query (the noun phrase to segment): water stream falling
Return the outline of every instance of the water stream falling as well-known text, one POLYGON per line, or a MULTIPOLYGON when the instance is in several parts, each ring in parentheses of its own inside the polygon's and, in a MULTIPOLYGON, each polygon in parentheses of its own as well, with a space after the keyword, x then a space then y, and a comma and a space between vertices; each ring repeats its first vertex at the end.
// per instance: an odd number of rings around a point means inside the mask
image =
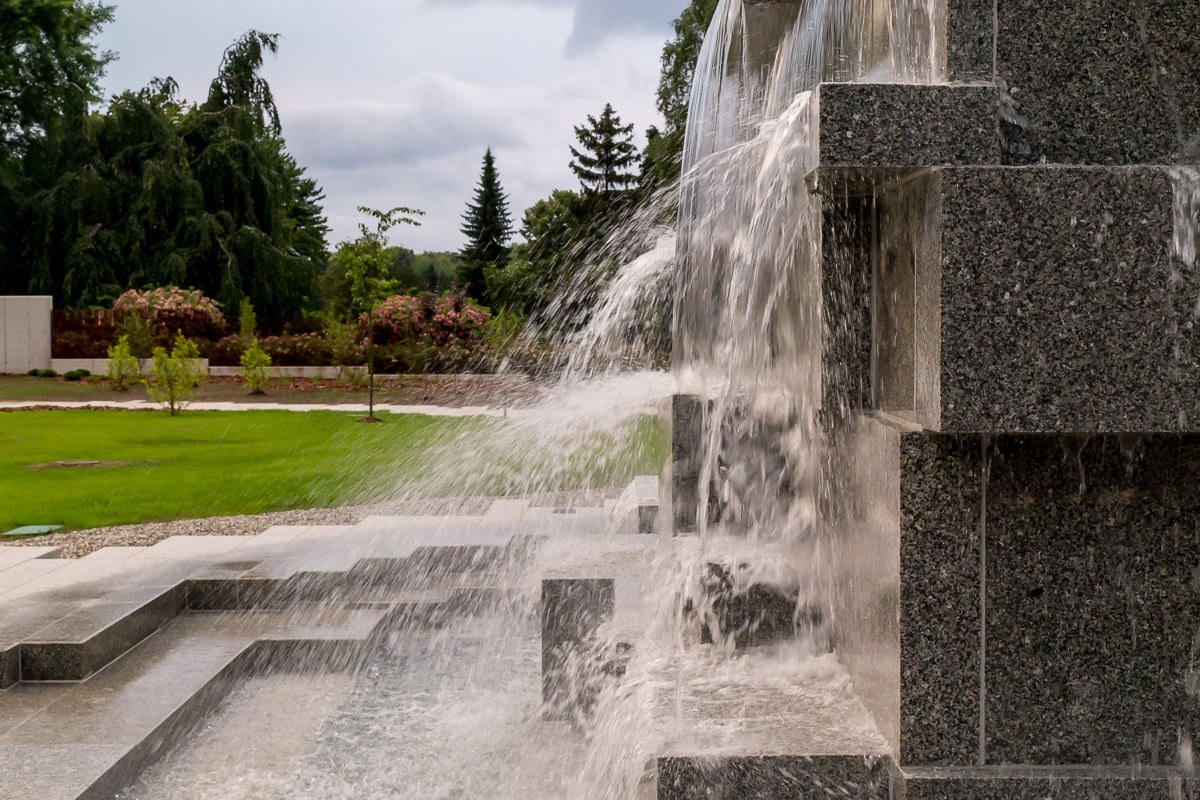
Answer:
MULTIPOLYGON (((782 752, 801 738, 806 752, 885 752, 888 745, 851 691, 846 671, 829 651, 828 515, 837 501, 830 448, 854 405, 826 365, 828 332, 848 323, 827 312, 821 202, 806 181, 816 165, 817 84, 826 81, 934 82, 941 77, 935 0, 811 0, 803 3, 721 0, 695 72, 676 233, 659 229, 661 207, 642 214, 644 253, 619 270, 594 307, 590 325, 575 332, 563 382, 537 406, 514 412, 484 445, 477 435, 433 447, 439 468, 400 492, 418 495, 432 484, 470 493, 533 495, 554 488, 561 474, 606 467, 563 452, 614 434, 677 392, 698 396, 708 412, 702 438, 698 535, 673 538, 667 524, 655 552, 645 603, 651 619, 621 679, 605 685, 591 722, 583 731, 538 720, 534 604, 519 604, 455 624, 431 637, 393 640, 319 729, 307 754, 265 794, 241 791, 234 780, 205 788, 204 797, 520 797, 621 800, 652 795, 654 754, 782 752), (712 629, 704 642, 699 623, 712 610, 695 591, 716 564, 738 565, 728 580, 786 586, 795 593, 801 636, 735 653, 735 641, 712 629), (629 370, 653 361, 649 336, 673 294, 672 373, 629 370), (518 469, 511 452, 546 454, 518 469), (814 710, 805 722, 787 714, 796 703, 814 710)), ((159 784, 140 787, 132 796, 179 797, 159 784)))

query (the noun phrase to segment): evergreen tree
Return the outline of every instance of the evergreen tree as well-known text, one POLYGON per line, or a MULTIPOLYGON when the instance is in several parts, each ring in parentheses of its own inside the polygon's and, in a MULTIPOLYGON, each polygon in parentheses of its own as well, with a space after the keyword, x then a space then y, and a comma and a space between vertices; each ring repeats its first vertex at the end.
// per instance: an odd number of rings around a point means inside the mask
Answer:
POLYGON ((575 126, 575 136, 583 149, 570 148, 573 158, 570 167, 579 179, 585 191, 604 195, 629 189, 638 182, 638 175, 627 168, 638 163, 638 151, 632 140, 633 124, 623 125, 610 103, 606 105, 599 119, 589 114, 587 126, 575 126))
POLYGON ((501 269, 507 262, 509 251, 507 243, 511 237, 512 226, 507 197, 501 188, 493 154, 489 147, 485 152, 479 183, 476 189, 474 199, 463 216, 463 225, 461 231, 468 241, 461 253, 463 260, 459 274, 460 279, 468 291, 473 289, 478 297, 484 289, 484 268, 491 264, 501 269))

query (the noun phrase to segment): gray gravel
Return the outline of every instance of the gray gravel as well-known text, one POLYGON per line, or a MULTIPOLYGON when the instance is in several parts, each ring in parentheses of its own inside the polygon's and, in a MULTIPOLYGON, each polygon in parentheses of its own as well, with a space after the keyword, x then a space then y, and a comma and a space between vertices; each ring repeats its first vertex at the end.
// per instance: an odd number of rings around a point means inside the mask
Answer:
MULTIPOLYGON (((419 515, 432 516, 455 515, 480 515, 485 513, 495 497, 459 497, 455 498, 410 500, 389 503, 331 508, 294 510, 251 515, 218 517, 127 525, 66 532, 20 540, 2 540, 3 546, 50 546, 62 548, 62 557, 78 558, 105 547, 118 546, 149 546, 173 536, 226 536, 255 535, 277 525, 354 525, 369 516, 388 515, 419 515)), ((602 499, 616 497, 619 493, 616 489, 584 492, 563 492, 533 496, 530 503, 537 506, 598 505, 602 499)))

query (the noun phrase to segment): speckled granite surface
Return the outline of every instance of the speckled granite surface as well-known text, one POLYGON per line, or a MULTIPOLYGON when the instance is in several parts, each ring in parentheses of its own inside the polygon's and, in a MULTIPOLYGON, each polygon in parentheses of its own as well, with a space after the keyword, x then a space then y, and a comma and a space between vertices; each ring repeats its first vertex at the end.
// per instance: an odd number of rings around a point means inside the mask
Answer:
POLYGON ((1166 169, 1151 167, 1109 168, 954 168, 942 170, 941 305, 941 430, 949 432, 1200 431, 1200 328, 1192 311, 1200 294, 1200 272, 1178 269, 1170 251, 1173 223, 1171 184, 1166 169))
POLYGON ((901 441, 901 757, 903 765, 1052 764, 1169 766, 1180 763, 1180 742, 1200 737, 1200 706, 1195 699, 1194 641, 1200 626, 1200 540, 1196 534, 1200 508, 1200 436, 953 436, 909 434, 901 441), (980 654, 986 647, 986 674, 980 681, 980 654), (986 617, 986 645, 980 627, 981 609, 986 617), (980 700, 987 711, 981 727, 980 700), (987 572, 980 571, 981 548, 987 572))
POLYGON ((940 764, 969 765, 977 762, 980 707, 980 476, 981 446, 976 438, 910 434, 901 437, 901 468, 900 615, 901 635, 900 732, 901 764, 940 764))
POLYGON ((822 166, 909 166, 999 164, 1001 159, 998 94, 993 86, 929 86, 890 84, 825 83, 820 86, 820 162, 822 166))
POLYGON ((797 800, 814 797, 843 797, 858 800, 887 800, 890 796, 890 763, 887 759, 858 756, 769 756, 763 757, 703 758, 662 758, 658 760, 658 800, 710 800, 714 798, 736 798, 740 800, 797 800))
POLYGON ((1095 0, 1085 3, 1047 3, 1042 0, 1005 0, 997 3, 996 76, 1005 82, 1017 106, 1006 131, 1010 163, 1150 164, 1179 163, 1186 149, 1195 152, 1200 125, 1200 3, 1175 0, 1095 0))
POLYGON ((991 80, 993 76, 994 58, 994 0, 946 0, 946 44, 947 78, 952 81, 991 80))
POLYGON ((987 763, 1076 764, 1179 764, 1180 737, 1200 737, 1200 703, 1196 702, 1195 639, 1200 628, 1200 540, 1197 536, 1200 507, 1200 437, 1068 437, 999 437, 991 462, 987 516, 987 763))

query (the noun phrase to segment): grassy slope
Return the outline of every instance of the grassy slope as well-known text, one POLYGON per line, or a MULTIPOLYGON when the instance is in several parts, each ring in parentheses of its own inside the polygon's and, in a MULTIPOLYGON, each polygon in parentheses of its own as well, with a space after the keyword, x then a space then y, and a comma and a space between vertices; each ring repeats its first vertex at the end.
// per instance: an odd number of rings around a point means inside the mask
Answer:
MULTIPOLYGON (((389 496, 392 489, 430 470, 423 457, 430 444, 465 434, 469 443, 485 438, 492 422, 405 415, 388 417, 385 425, 363 425, 358 415, 333 412, 191 412, 175 418, 157 412, 41 411, 0 414, 0 532, 28 524, 64 524, 73 529, 129 523, 343 504, 389 496), (121 463, 87 467, 43 468, 55 462, 92 460, 121 463)), ((627 456, 614 459, 610 450, 599 467, 582 466, 560 481, 561 486, 618 485, 634 473, 656 472, 665 456, 665 436, 659 425, 645 420, 624 450, 627 456)), ((437 486, 426 486, 425 492, 437 493, 437 486)))

